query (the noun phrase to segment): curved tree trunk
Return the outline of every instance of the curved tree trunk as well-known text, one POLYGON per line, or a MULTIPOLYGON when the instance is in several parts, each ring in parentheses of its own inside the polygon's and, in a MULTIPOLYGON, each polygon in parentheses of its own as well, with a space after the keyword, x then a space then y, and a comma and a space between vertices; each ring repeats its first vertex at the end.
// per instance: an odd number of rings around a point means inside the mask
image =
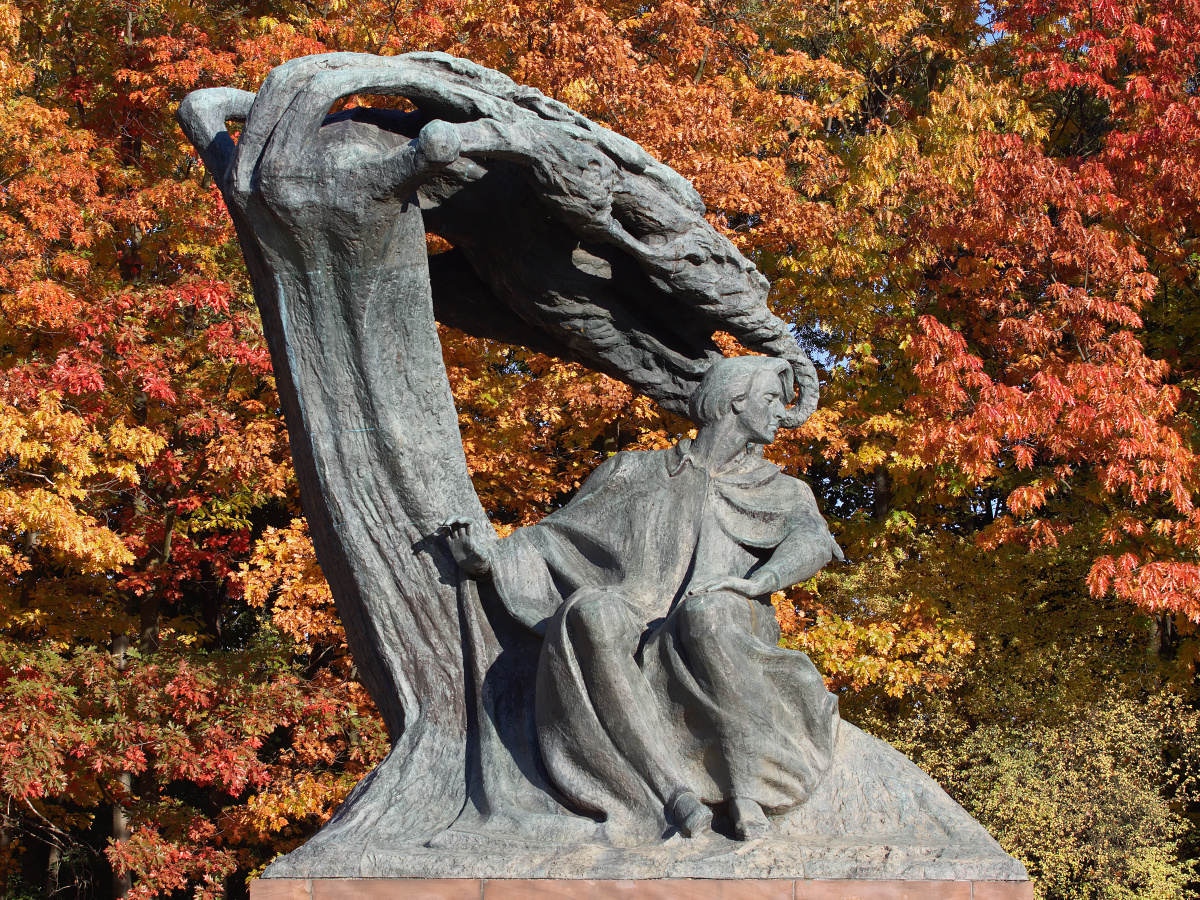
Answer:
POLYGON ((397 203, 378 247, 346 247, 319 227, 305 233, 310 242, 302 250, 307 272, 281 254, 273 260, 274 303, 263 304, 263 316, 279 317, 270 330, 285 337, 271 348, 303 501, 317 554, 335 597, 359 671, 397 741, 388 759, 357 791, 338 816, 344 825, 357 829, 388 810, 387 830, 413 837, 445 828, 462 806, 465 735, 464 665, 455 564, 432 537, 440 520, 451 512, 485 518, 470 481, 436 331, 428 285, 424 228, 419 207, 397 203), (360 802, 366 792, 388 794, 391 804, 360 802), (403 797, 421 797, 421 804, 394 803, 403 797))
MULTIPOLYGON (((440 520, 451 513, 486 519, 470 481, 432 311, 423 220, 410 194, 374 196, 356 184, 358 170, 342 166, 356 135, 320 136, 317 129, 331 102, 355 85, 311 85, 309 116, 292 108, 293 135, 280 126, 257 159, 235 158, 224 120, 245 117, 255 96, 227 89, 194 96, 179 116, 221 187, 238 231, 263 320, 305 510, 318 558, 332 589, 356 664, 396 743, 386 761, 359 785, 320 837, 323 844, 343 832, 365 829, 420 842, 452 822, 465 801, 466 704, 457 576, 453 561, 433 537, 440 520), (248 169, 254 187, 234 181, 248 169)), ((291 105, 298 93, 279 83, 259 94, 256 121, 291 105)), ((320 72, 291 73, 320 78, 320 72)), ((401 137, 392 146, 408 149, 401 137)))

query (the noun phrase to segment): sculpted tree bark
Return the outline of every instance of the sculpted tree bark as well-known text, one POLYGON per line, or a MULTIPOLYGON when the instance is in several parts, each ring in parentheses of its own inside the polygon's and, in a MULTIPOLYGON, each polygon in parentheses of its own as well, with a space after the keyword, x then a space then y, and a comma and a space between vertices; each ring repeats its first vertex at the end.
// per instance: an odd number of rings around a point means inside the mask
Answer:
MULTIPOLYGON (((502 75, 440 53, 383 58, 360 54, 329 54, 292 60, 271 73, 257 94, 222 88, 194 92, 181 104, 178 119, 223 193, 243 249, 270 349, 310 530, 361 674, 396 741, 388 758, 352 792, 328 825, 308 844, 271 867, 270 876, 567 874, 575 877, 745 874, 759 864, 714 845, 682 852, 670 842, 638 854, 596 855, 601 823, 565 807, 548 783, 535 749, 531 688, 541 639, 505 613, 494 590, 462 573, 436 534, 440 522, 455 517, 487 522, 469 479, 434 318, 471 333, 527 346, 607 372, 679 413, 719 352, 711 336, 720 329, 792 366, 799 392, 788 424, 796 425, 816 408, 817 375, 785 325, 766 308, 766 280, 703 217, 704 207, 691 185, 632 143, 502 75), (334 101, 355 93, 404 95, 417 107, 412 113, 360 108, 329 116, 334 101), (426 231, 446 237, 454 250, 428 258, 426 231), (226 129, 230 119, 246 122, 236 145, 226 129)), ((977 873, 1023 878, 1023 872, 961 809, 893 750, 844 725, 824 784, 780 833, 798 836, 862 831, 887 819, 915 834, 922 866, 954 836, 977 873), (871 751, 884 775, 850 802, 838 761, 871 751), (908 784, 901 802, 887 793, 908 784)), ((844 853, 823 872, 857 864, 854 852, 844 853)), ((801 853, 789 864, 799 872, 808 864, 801 853)), ((887 871, 902 878, 912 860, 887 871)))

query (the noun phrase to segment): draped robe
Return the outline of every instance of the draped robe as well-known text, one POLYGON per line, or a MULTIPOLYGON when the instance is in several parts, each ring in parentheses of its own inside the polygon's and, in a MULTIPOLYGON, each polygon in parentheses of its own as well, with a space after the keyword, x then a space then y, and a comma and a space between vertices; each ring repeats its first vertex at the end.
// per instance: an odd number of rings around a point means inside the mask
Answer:
POLYGON ((661 797, 617 748, 589 693, 576 633, 572 633, 570 610, 586 596, 623 604, 644 627, 639 643, 626 649, 635 659, 651 701, 646 708, 629 710, 672 757, 689 788, 713 805, 735 796, 755 800, 769 813, 780 813, 805 801, 829 765, 839 720, 836 700, 806 655, 776 646, 780 633, 769 598, 748 598, 727 591, 688 596, 688 587, 721 576, 749 577, 763 570, 773 573, 779 586, 789 586, 829 559, 833 543, 809 488, 751 452, 725 472, 713 475, 695 463, 686 440, 670 450, 619 452, 599 466, 567 506, 496 543, 490 554, 495 587, 510 614, 545 636, 537 673, 536 716, 539 749, 551 781, 573 806, 615 826, 611 834, 656 839, 670 827, 661 797))

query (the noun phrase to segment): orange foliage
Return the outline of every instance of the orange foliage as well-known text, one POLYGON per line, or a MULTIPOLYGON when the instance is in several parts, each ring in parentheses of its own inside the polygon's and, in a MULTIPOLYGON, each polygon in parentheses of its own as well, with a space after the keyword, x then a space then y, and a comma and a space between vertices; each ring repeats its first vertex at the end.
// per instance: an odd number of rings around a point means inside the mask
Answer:
MULTIPOLYGON (((813 483, 852 561, 775 600, 788 642, 815 655, 837 689, 938 690, 961 674, 974 642, 955 621, 954 589, 975 548, 1011 544, 1087 555, 1093 595, 1112 593, 1188 632, 1200 618, 1200 485, 1195 431, 1200 103, 1193 84, 1200 44, 1194 0, 1042 0, 785 4, 531 0, 366 0, 352 4, 73 4, 0 1, 0 722, 0 775, 14 847, 92 842, 80 810, 125 803, 135 822, 134 838, 106 848, 114 865, 136 870, 138 893, 211 892, 228 873, 250 871, 317 825, 382 751, 386 740, 360 687, 304 530, 266 352, 226 210, 169 116, 187 90, 222 84, 254 90, 275 63, 318 50, 446 50, 499 69, 633 138, 694 182, 718 226, 773 280, 772 302, 816 359, 825 382, 822 409, 768 452, 813 483), (122 634, 141 646, 119 666, 102 648, 122 634)), ((441 335, 475 485, 501 531, 536 520, 567 500, 589 471, 615 449, 662 447, 689 429, 606 376, 446 330, 441 335)))

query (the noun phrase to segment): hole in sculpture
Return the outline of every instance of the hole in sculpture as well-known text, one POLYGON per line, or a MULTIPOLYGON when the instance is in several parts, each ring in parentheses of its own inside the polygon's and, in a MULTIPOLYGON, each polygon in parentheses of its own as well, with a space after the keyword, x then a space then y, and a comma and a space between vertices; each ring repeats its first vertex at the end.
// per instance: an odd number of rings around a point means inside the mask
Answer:
POLYGON ((336 100, 330 107, 329 114, 333 115, 347 110, 364 107, 375 109, 384 109, 402 112, 414 112, 418 109, 412 102, 405 97, 397 95, 367 94, 351 94, 336 100))
POLYGON ((447 240, 439 235, 435 234, 431 232, 427 232, 425 236, 427 252, 428 256, 435 256, 453 249, 453 245, 447 240))

